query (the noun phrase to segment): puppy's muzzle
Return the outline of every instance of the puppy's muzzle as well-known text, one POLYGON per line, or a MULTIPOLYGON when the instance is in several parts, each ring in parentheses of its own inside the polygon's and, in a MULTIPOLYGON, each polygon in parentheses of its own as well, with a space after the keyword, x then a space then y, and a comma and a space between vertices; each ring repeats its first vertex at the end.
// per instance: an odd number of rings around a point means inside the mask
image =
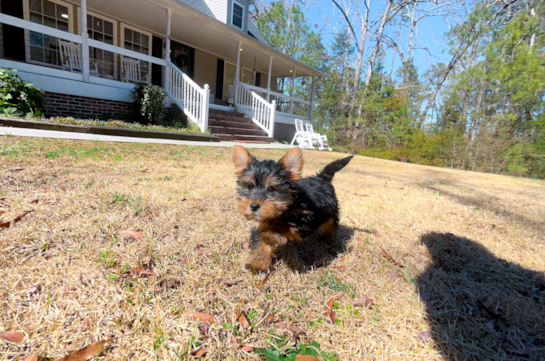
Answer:
POLYGON ((250 206, 250 210, 253 212, 257 212, 259 210, 260 206, 258 203, 252 203, 250 206))

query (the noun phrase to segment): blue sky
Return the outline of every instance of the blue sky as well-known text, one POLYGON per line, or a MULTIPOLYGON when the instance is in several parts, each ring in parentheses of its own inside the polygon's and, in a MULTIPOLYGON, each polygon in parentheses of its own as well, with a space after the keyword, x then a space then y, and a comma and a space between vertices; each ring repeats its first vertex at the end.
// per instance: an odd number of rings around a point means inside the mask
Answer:
MULTIPOLYGON (((421 50, 416 50, 414 57, 415 64, 418 68, 420 73, 424 72, 433 64, 440 62, 448 63, 450 56, 448 52, 447 40, 444 35, 449 30, 449 26, 446 20, 442 17, 427 17, 419 23, 418 35, 416 39, 418 46, 427 47, 429 51, 421 50)), ((346 24, 340 13, 331 0, 319 0, 309 6, 305 12, 308 22, 313 25, 315 30, 321 30, 323 40, 326 46, 330 44, 334 37, 335 31, 328 23, 328 22, 339 29, 346 24)), ((371 0, 371 20, 377 19, 384 9, 385 4, 385 0, 371 0)), ((388 72, 390 71, 392 58, 394 51, 390 49, 385 60, 385 66, 388 72)), ((397 27, 390 26, 386 29, 385 33, 395 38, 397 35, 397 27)), ((408 41, 408 30, 406 33, 401 35, 399 43, 405 49, 408 41)), ((368 36, 366 44, 366 48, 370 51, 374 43, 373 38, 368 36)), ((400 66, 399 56, 396 55, 394 61, 394 70, 400 66)), ((451 27, 456 24, 455 19, 450 16, 449 20, 451 27)), ((359 35, 359 25, 353 24, 358 37, 359 35)), ((444 1, 439 0, 439 4, 444 3, 444 1)), ((363 4, 361 0, 358 2, 363 4)))

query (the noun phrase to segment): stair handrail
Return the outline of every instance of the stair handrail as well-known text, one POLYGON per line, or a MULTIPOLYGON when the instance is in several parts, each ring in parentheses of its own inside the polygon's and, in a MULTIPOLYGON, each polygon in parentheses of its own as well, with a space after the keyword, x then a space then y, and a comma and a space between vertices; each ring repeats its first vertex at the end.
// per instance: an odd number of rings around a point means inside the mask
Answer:
POLYGON ((263 130, 272 138, 274 134, 274 129, 276 106, 275 99, 270 103, 263 98, 244 84, 237 80, 235 80, 235 108, 249 118, 263 130))
POLYGON ((202 88, 176 66, 171 61, 167 60, 166 73, 166 79, 165 86, 167 93, 170 97, 180 108, 192 122, 198 126, 203 134, 208 128, 208 118, 209 108, 210 90, 207 84, 202 88))

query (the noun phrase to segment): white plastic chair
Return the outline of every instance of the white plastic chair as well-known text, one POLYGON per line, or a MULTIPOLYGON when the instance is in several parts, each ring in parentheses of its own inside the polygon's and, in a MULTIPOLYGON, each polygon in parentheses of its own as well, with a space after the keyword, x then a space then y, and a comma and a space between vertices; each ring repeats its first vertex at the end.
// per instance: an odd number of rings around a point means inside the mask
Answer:
MULTIPOLYGON (((77 71, 82 72, 81 48, 79 44, 75 44, 64 40, 58 39, 59 51, 60 49, 61 65, 63 70, 67 70, 71 72, 77 71)), ((90 64, 90 75, 99 77, 98 71, 98 67, 97 63, 92 63, 94 64, 90 64)))
POLYGON ((295 124, 296 132, 292 141, 289 145, 293 145, 297 140, 297 142, 300 148, 309 149, 314 149, 313 144, 314 143, 310 133, 307 131, 305 131, 302 120, 298 119, 295 119, 295 124))
POLYGON ((129 58, 122 57, 122 69, 121 67, 122 74, 122 81, 127 82, 146 83, 150 83, 150 75, 149 73, 144 76, 141 76, 140 60, 129 58))
POLYGON ((307 123, 306 125, 306 129, 311 135, 312 139, 317 141, 319 145, 318 148, 320 150, 325 150, 332 151, 333 149, 329 147, 329 144, 326 135, 322 135, 318 133, 315 133, 313 129, 313 125, 311 123, 307 123))

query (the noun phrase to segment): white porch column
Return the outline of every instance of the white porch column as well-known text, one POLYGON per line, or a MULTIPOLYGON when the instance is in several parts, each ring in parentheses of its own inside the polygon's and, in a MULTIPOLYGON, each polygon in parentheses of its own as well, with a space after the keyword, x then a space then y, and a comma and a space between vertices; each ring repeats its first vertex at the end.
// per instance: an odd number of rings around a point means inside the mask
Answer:
POLYGON ((267 94, 266 99, 269 103, 270 101, 270 92, 271 78, 272 68, 273 56, 270 56, 269 68, 268 72, 267 89, 267 94))
MULTIPOLYGON (((171 33, 171 23, 172 11, 169 7, 169 9, 167 9, 167 28, 166 33, 165 56, 165 60, 170 61, 170 57, 171 39, 170 41, 171 33)), ((170 82, 170 68, 167 63, 167 65, 165 69, 165 74, 164 87, 167 91, 169 90, 170 82)))
POLYGON ((316 77, 312 76, 312 81, 310 97, 310 101, 308 113, 308 117, 311 123, 312 123, 312 119, 313 103, 314 96, 315 90, 315 78, 316 77))
POLYGON ((240 41, 238 42, 237 51, 237 56, 236 69, 234 85, 235 91, 235 97, 234 101, 236 105, 238 102, 238 85, 240 73, 240 54, 242 50, 242 42, 240 41))
MULTIPOLYGON (((293 98, 294 94, 294 89, 296 72, 296 68, 294 68, 292 77, 291 86, 290 97, 293 98)), ((289 112, 289 114, 292 114, 293 110, 293 99, 290 99, 289 112)))
POLYGON ((82 60, 81 58, 82 64, 82 77, 84 82, 90 82, 90 78, 89 74, 90 70, 90 55, 88 41, 88 34, 87 29, 88 31, 87 20, 87 13, 86 0, 81 0, 81 6, 80 13, 81 17, 80 19, 81 29, 82 45, 81 43, 82 49, 81 54, 82 60))

